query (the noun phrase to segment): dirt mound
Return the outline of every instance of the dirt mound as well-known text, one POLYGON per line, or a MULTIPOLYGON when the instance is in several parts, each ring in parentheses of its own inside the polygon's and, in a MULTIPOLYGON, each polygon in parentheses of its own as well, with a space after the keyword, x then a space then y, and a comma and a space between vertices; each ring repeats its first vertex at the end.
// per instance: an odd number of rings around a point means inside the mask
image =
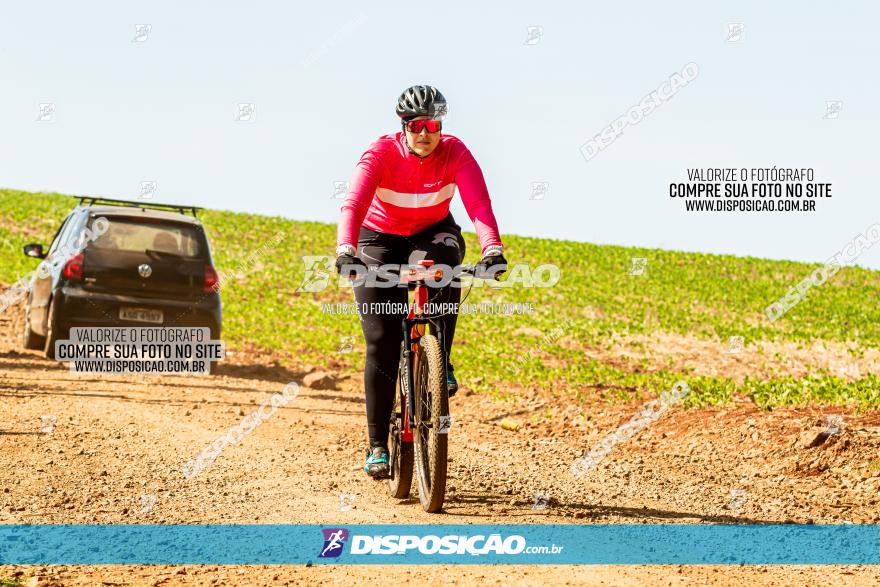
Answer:
MULTIPOLYGON (((880 349, 863 347, 854 343, 842 343, 823 341, 805 343, 739 340, 735 337, 727 340, 714 340, 659 331, 643 335, 633 335, 611 339, 604 346, 583 348, 585 355, 590 358, 610 363, 619 368, 630 371, 671 371, 711 377, 729 377, 740 385, 747 376, 764 379, 792 376, 802 378, 822 370, 848 381, 859 379, 871 373, 880 373, 880 349)), ((569 348, 581 348, 575 339, 565 338, 559 342, 569 348)))

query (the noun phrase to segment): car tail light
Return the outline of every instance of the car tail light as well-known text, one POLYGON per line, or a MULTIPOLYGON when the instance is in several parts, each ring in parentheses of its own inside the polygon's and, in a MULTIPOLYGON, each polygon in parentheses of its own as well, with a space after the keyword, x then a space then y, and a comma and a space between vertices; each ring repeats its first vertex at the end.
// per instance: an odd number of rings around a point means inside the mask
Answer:
POLYGON ((210 265, 205 265, 204 272, 204 293, 210 293, 218 289, 219 281, 218 275, 215 269, 210 265))
POLYGON ((63 277, 67 279, 83 280, 84 256, 82 252, 71 257, 64 266, 63 271, 63 277))

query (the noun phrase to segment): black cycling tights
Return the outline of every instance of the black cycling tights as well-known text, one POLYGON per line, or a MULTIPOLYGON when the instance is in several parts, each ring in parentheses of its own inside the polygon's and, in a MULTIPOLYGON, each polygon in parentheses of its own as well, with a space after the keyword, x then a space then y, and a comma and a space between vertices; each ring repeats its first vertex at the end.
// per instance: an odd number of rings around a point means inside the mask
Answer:
MULTIPOLYGON (((354 286, 355 297, 361 312, 360 318, 366 344, 366 357, 364 380, 369 439, 372 446, 387 446, 390 419, 399 367, 400 346, 403 338, 402 321, 406 314, 403 309, 408 299, 407 288, 397 286, 384 288, 370 287, 366 283, 354 286), (395 311, 388 314, 388 305, 395 311)), ((465 254, 465 245, 460 228, 450 214, 444 220, 414 235, 404 236, 378 232, 362 227, 359 236, 358 256, 369 266, 388 264, 416 264, 419 260, 426 259, 453 267, 461 263, 465 254)), ((439 303, 456 303, 460 301, 461 289, 450 285, 443 288, 429 288, 429 301, 439 303)), ((445 350, 449 357, 454 336, 457 313, 452 313, 442 318, 445 323, 445 350)))

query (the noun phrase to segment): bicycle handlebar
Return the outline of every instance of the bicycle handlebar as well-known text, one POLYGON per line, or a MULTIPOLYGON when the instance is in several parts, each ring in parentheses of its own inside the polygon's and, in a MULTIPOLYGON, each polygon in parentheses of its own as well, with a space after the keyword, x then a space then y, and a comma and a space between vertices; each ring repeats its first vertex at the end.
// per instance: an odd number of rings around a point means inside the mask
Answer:
MULTIPOLYGON (((406 267, 392 268, 383 269, 389 273, 400 277, 402 282, 419 281, 434 276, 433 280, 437 280, 441 279, 443 270, 435 268, 437 266, 415 266, 411 265, 406 267), (409 273, 402 276, 402 271, 406 271, 409 273)), ((476 274, 477 264, 468 264, 466 265, 458 265, 452 268, 455 277, 466 275, 481 279, 491 279, 489 277, 476 274), (458 269, 457 273, 454 272, 458 269)), ((501 273, 496 273, 490 277, 496 280, 499 280, 501 273)))

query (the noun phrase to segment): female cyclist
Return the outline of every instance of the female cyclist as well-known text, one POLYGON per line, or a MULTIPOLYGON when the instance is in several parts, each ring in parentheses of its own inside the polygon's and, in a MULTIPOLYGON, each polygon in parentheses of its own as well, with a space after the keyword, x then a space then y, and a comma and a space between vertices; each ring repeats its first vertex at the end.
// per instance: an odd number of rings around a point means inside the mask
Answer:
MULTIPOLYGON (((457 185, 466 210, 475 227, 482 251, 480 266, 491 274, 502 273, 506 268, 502 245, 482 171, 470 152, 457 137, 441 134, 442 120, 447 110, 446 100, 435 87, 417 84, 405 90, 398 99, 396 111, 402 122, 402 131, 378 138, 362 156, 351 179, 338 226, 336 268, 342 274, 355 277, 359 265, 373 267, 385 264, 406 265, 425 258, 452 268, 462 263, 466 247, 459 227, 448 210, 457 185)), ((353 284, 366 346, 364 381, 370 447, 364 469, 373 478, 387 478, 389 469, 387 443, 398 369, 404 311, 388 313, 381 308, 404 308, 407 301, 407 287, 370 287, 370 281, 358 280, 353 284)), ((459 303, 461 289, 449 285, 431 294, 432 302, 459 303)), ((451 313, 445 317, 445 350, 449 357, 454 336, 457 314, 451 313)), ((453 396, 458 387, 451 362, 447 374, 449 396, 453 396)))

